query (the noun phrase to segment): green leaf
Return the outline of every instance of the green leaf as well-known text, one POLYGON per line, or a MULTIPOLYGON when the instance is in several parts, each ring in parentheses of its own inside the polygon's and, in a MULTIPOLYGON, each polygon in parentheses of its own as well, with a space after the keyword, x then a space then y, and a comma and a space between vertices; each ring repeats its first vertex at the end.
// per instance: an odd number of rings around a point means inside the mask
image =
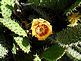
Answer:
POLYGON ((36 57, 32 60, 35 61, 41 61, 41 60, 37 54, 33 56, 36 57))
POLYGON ((76 2, 69 7, 67 9, 65 12, 66 13, 73 10, 74 9, 78 6, 79 6, 79 4, 81 1, 81 0, 76 0, 76 2))
POLYGON ((5 40, 5 35, 3 33, 4 29, 3 31, 4 27, 0 22, 0 59, 4 59, 8 52, 8 50, 7 46, 5 42, 6 38, 5 40))
POLYGON ((75 50, 69 47, 66 51, 67 55, 72 59, 77 60, 81 60, 81 54, 75 50))
POLYGON ((1 8, 0 6, 2 15, 4 18, 8 18, 11 17, 12 12, 15 2, 14 4, 15 0, 1 0, 1 8))
POLYGON ((64 44, 68 44, 73 43, 79 41, 81 41, 81 24, 76 25, 78 26, 73 27, 69 28, 71 27, 68 27, 65 29, 57 33, 57 35, 56 40, 64 44))
POLYGON ((14 37, 14 39, 17 44, 22 50, 23 51, 26 53, 29 53, 30 51, 30 47, 31 47, 29 43, 27 38, 19 37, 14 37))
POLYGON ((5 56, 6 54, 7 56, 8 50, 0 44, 0 58, 4 58, 5 56))
POLYGON ((8 5, 6 4, 13 6, 15 1, 16 0, 1 0, 1 4, 4 5, 8 5))
POLYGON ((77 0, 28 0, 27 3, 33 3, 33 6, 39 6, 48 8, 52 9, 57 12, 64 11, 65 9, 66 8, 72 4, 72 3, 76 1, 77 0))
POLYGON ((14 32, 14 33, 24 37, 27 36, 26 31, 25 33, 24 29, 22 29, 20 25, 16 22, 14 21, 16 20, 12 20, 9 18, 6 19, 0 18, 0 22, 4 25, 6 25, 4 26, 10 29, 10 30, 14 32))
POLYGON ((4 6, 6 5, 1 5, 1 12, 3 17, 6 18, 10 17, 12 13, 11 9, 10 9, 6 7, 4 6))
POLYGON ((15 44, 13 44, 12 53, 15 54, 16 54, 16 48, 15 44))
POLYGON ((81 52, 80 54, 81 50, 81 42, 79 41, 75 43, 71 43, 70 46, 69 44, 66 50, 66 52, 67 56, 74 60, 74 61, 78 61, 81 60, 81 52))
POLYGON ((65 52, 65 49, 61 47, 57 44, 54 45, 46 50, 44 53, 43 57, 44 55, 44 59, 45 58, 49 61, 56 61, 60 58, 62 57, 65 52))

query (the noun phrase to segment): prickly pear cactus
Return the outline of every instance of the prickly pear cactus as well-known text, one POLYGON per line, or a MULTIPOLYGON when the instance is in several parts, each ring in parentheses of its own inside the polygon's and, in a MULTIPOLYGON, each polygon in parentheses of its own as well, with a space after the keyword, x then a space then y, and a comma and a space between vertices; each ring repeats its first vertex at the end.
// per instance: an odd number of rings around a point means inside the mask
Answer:
POLYGON ((1 61, 2 59, 6 61, 10 61, 9 57, 14 59, 14 61, 63 61, 62 58, 65 59, 63 58, 69 59, 73 59, 68 61, 80 61, 81 59, 81 0, 1 0, 0 3, 0 57, 1 61), (10 53, 11 55, 7 54, 10 53), (8 60, 6 59, 7 57, 8 59, 8 60), (13 54, 13 58, 12 56, 13 54), (66 58, 65 56, 66 54, 66 58))
POLYGON ((8 51, 7 49, 0 44, 0 58, 3 58, 7 55, 8 51))
POLYGON ((0 9, 1 7, 1 12, 3 17, 6 18, 10 17, 12 14, 12 8, 13 10, 15 0, 1 0, 1 5, 0 9))

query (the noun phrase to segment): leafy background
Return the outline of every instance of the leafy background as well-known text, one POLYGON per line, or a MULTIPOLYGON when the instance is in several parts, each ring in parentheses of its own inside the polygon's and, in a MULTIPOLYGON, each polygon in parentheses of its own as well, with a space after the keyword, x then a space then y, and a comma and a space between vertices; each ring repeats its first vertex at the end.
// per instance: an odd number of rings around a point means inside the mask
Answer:
POLYGON ((72 15, 72 13, 79 13, 75 18, 81 15, 81 1, 79 0, 0 0, 0 60, 3 61, 81 61, 81 28, 81 18, 77 19, 78 23, 77 23, 78 25, 73 27, 69 27, 66 25, 70 24, 69 21, 68 16, 72 15), (33 37, 32 38, 30 27, 31 29, 32 20, 36 18, 41 18, 45 19, 50 22, 53 27, 53 32, 54 34, 50 36, 44 41, 38 41, 37 38, 33 37))

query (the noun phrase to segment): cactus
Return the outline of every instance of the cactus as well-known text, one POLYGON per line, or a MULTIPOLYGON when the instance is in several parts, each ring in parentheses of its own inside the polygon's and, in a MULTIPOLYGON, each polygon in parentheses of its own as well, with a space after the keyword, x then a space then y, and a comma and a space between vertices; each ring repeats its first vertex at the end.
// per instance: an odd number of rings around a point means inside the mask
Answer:
MULTIPOLYGON (((1 0, 0 3, 0 22, 0 58, 5 60, 6 59, 5 57, 9 51, 14 57, 13 59, 15 60, 20 58, 14 56, 18 56, 18 52, 19 53, 21 57, 24 55, 25 55, 24 57, 26 58, 25 61, 29 61, 31 57, 31 60, 34 61, 42 61, 44 59, 46 61, 46 60, 51 61, 57 61, 61 59, 65 54, 74 61, 80 61, 81 59, 81 26, 81 1, 79 0, 28 0, 24 1, 20 0, 1 0), (46 29, 47 30, 52 29, 50 30, 52 31, 50 35, 43 39, 39 39, 38 33, 41 37, 41 34, 45 35, 44 34, 44 30, 46 33, 45 29, 46 29), (38 21, 35 27, 35 23, 33 28, 30 24, 33 24, 32 19, 38 19, 36 18, 41 18, 46 20, 46 21, 40 20, 42 21, 36 20, 38 21), (45 25, 43 24, 47 21, 50 23, 51 27, 52 28, 47 29, 45 25), (9 42, 6 37, 5 34, 9 34, 7 35, 13 38, 10 40, 14 42, 9 42), (7 44, 10 43, 12 44, 12 48, 9 44, 8 46, 4 44, 7 44), (27 22, 25 25, 22 23, 27 22), (41 29, 43 29, 43 31, 41 32, 41 29), (41 23, 40 25, 39 23, 40 21, 41 23), (37 33, 34 35, 32 34, 37 33), (26 57, 29 56, 29 58, 26 57), (32 31, 34 30, 35 32, 32 31), (43 23, 41 22, 43 21, 43 23), (40 26, 41 25, 41 28, 40 26), (42 41, 39 41, 40 40, 42 41)), ((21 61, 24 59, 22 58, 19 61, 21 61)))
POLYGON ((7 49, 0 44, 0 58, 5 58, 6 54, 7 56, 8 50, 7 49))
POLYGON ((7 18, 11 16, 12 14, 12 8, 13 10, 15 0, 1 0, 1 8, 0 6, 1 10, 1 13, 4 18, 7 18))

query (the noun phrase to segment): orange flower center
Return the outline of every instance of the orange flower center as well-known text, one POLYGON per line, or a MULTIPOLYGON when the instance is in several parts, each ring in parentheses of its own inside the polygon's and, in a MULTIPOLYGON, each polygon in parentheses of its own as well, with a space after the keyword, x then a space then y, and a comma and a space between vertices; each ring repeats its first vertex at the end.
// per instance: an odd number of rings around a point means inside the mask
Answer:
POLYGON ((42 25, 38 25, 35 30, 35 31, 39 36, 43 36, 47 34, 48 30, 48 29, 47 25, 43 24, 42 25))

